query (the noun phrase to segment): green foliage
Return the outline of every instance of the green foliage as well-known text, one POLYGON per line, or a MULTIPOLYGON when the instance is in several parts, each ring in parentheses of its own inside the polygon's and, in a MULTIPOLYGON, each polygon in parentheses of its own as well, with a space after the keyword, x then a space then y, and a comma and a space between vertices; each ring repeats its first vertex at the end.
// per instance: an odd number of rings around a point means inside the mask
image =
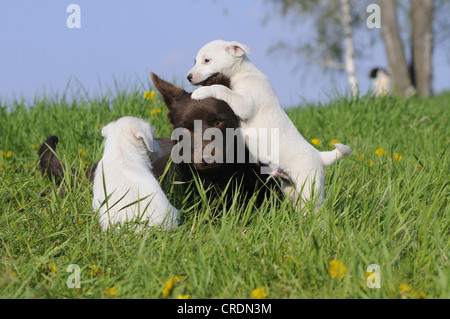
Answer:
POLYGON ((166 118, 166 109, 158 97, 146 101, 138 91, 118 94, 115 98, 80 99, 75 101, 40 98, 30 107, 19 101, 0 107, 0 298, 164 298, 175 298, 180 295, 196 298, 250 298, 254 289, 263 287, 270 298, 449 298, 448 264, 449 238, 449 107, 450 95, 446 94, 430 99, 375 98, 367 97, 354 101, 338 98, 329 103, 288 110, 288 114, 306 139, 316 141, 318 150, 331 150, 330 141, 336 139, 352 147, 353 155, 326 169, 326 202, 316 214, 296 213, 289 202, 269 197, 260 208, 255 208, 251 201, 246 206, 237 196, 229 210, 217 215, 215 204, 201 198, 191 207, 185 199, 187 194, 181 193, 175 181, 164 186, 173 205, 183 210, 184 224, 170 232, 151 231, 137 234, 131 229, 103 232, 91 208, 92 188, 86 180, 72 185, 65 180, 65 192, 62 197, 52 182, 42 176, 37 167, 37 147, 50 135, 59 135, 58 155, 66 163, 78 169, 101 158, 102 149, 101 127, 116 118, 126 115, 137 116, 148 120, 157 128, 158 136, 170 136, 171 128, 166 118), (381 289, 369 289, 366 285, 366 269, 369 264, 379 264, 381 271, 381 289), (69 264, 80 265, 81 289, 69 289, 66 284, 69 264), (330 264, 334 259, 340 261, 345 269, 343 277, 332 278, 330 264), (383 156, 374 152, 381 147, 383 156))

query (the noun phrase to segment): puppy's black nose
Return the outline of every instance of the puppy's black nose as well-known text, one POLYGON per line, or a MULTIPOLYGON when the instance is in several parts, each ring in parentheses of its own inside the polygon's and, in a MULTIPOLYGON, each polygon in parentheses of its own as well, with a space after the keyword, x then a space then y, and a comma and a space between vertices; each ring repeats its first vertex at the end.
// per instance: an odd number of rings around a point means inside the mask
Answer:
POLYGON ((193 77, 192 73, 191 75, 190 73, 187 77, 187 79, 190 83, 193 77))

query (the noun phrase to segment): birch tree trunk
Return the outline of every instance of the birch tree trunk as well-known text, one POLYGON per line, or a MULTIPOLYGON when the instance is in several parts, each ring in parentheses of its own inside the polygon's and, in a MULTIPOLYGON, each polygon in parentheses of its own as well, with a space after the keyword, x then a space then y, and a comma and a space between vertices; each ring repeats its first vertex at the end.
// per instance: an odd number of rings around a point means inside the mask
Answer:
POLYGON ((432 61, 433 39, 432 24, 434 5, 433 0, 412 0, 412 14, 413 36, 412 43, 413 65, 413 72, 414 80, 417 92, 420 96, 427 97, 432 96, 432 61))
POLYGON ((348 81, 353 100, 354 99, 357 98, 359 94, 358 82, 356 77, 355 68, 354 52, 353 35, 352 22, 350 9, 349 0, 340 0, 342 17, 344 31, 345 37, 345 68, 347 73, 348 81))
POLYGON ((412 85, 405 56, 404 50, 400 36, 396 12, 396 4, 394 0, 379 0, 382 24, 382 33, 389 64, 389 70, 391 74, 393 82, 393 90, 394 95, 403 95, 408 96, 414 94, 414 88, 412 85))

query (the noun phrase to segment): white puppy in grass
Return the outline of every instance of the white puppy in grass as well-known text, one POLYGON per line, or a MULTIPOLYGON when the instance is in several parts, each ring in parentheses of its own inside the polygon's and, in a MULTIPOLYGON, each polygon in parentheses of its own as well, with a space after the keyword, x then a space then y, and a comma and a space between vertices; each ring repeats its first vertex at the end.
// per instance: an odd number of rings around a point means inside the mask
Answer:
POLYGON ((204 86, 196 89, 192 94, 192 98, 198 100, 209 98, 215 98, 227 102, 239 119, 250 152, 258 161, 269 166, 273 176, 279 176, 283 178, 283 190, 296 204, 299 210, 307 202, 316 197, 316 208, 320 207, 324 200, 324 167, 329 165, 351 154, 350 148, 342 144, 335 144, 336 150, 329 152, 320 152, 305 140, 282 108, 276 95, 267 77, 252 64, 245 54, 250 52, 247 46, 237 42, 229 42, 218 40, 209 43, 200 49, 196 58, 195 65, 189 72, 187 77, 190 83, 199 87, 208 78, 218 73, 222 73, 231 79, 231 89, 221 85, 204 86), (262 149, 258 142, 259 135, 255 132, 255 128, 277 129, 279 136, 279 145, 268 145, 269 152, 263 156, 258 151, 262 149))
MULTIPOLYGON (((93 190, 93 209, 98 212, 100 222, 104 230, 117 223, 138 222, 144 226, 159 226, 163 229, 169 229, 177 226, 178 211, 170 204, 159 183, 152 173, 152 166, 151 162, 157 158, 160 151, 159 143, 153 138, 154 132, 149 123, 141 119, 133 117, 124 117, 110 123, 102 129, 102 136, 106 139, 103 156, 96 169, 93 190)), ((141 230, 143 226, 138 226, 137 231, 141 230)))

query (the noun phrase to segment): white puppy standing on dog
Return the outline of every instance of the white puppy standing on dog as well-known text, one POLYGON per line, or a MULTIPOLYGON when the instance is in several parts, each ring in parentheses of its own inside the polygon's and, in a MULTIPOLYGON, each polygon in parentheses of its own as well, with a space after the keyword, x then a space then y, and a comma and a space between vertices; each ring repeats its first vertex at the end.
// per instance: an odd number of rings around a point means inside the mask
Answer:
POLYGON ((350 148, 342 144, 335 144, 336 150, 329 152, 320 152, 305 140, 282 108, 274 91, 267 77, 252 64, 245 54, 249 52, 249 48, 241 43, 216 40, 205 45, 198 53, 194 67, 188 72, 188 79, 191 84, 197 86, 216 73, 221 73, 229 77, 231 81, 231 89, 221 85, 216 85, 197 88, 192 95, 193 99, 215 98, 227 102, 241 122, 242 131, 247 138, 246 143, 251 153, 256 159, 270 167, 274 175, 287 175, 292 184, 283 180, 283 190, 300 208, 314 196, 318 196, 316 207, 320 207, 324 200, 324 167, 329 165, 351 154, 350 148), (278 158, 270 156, 262 158, 258 152, 258 143, 247 139, 258 139, 257 134, 246 134, 247 131, 254 133, 254 128, 278 129, 280 139, 278 147, 278 158))
MULTIPOLYGON (((149 226, 161 226, 164 230, 177 226, 178 211, 170 204, 159 183, 153 175, 151 161, 157 158, 160 151, 159 143, 153 138, 153 130, 149 123, 141 119, 133 117, 123 117, 102 128, 102 136, 106 138, 103 156, 96 169, 93 190, 93 200, 92 205, 94 210, 99 212, 99 220, 104 230, 117 223, 122 223, 134 221, 138 221, 149 226)), ((141 229, 140 225, 137 230, 141 229)))

